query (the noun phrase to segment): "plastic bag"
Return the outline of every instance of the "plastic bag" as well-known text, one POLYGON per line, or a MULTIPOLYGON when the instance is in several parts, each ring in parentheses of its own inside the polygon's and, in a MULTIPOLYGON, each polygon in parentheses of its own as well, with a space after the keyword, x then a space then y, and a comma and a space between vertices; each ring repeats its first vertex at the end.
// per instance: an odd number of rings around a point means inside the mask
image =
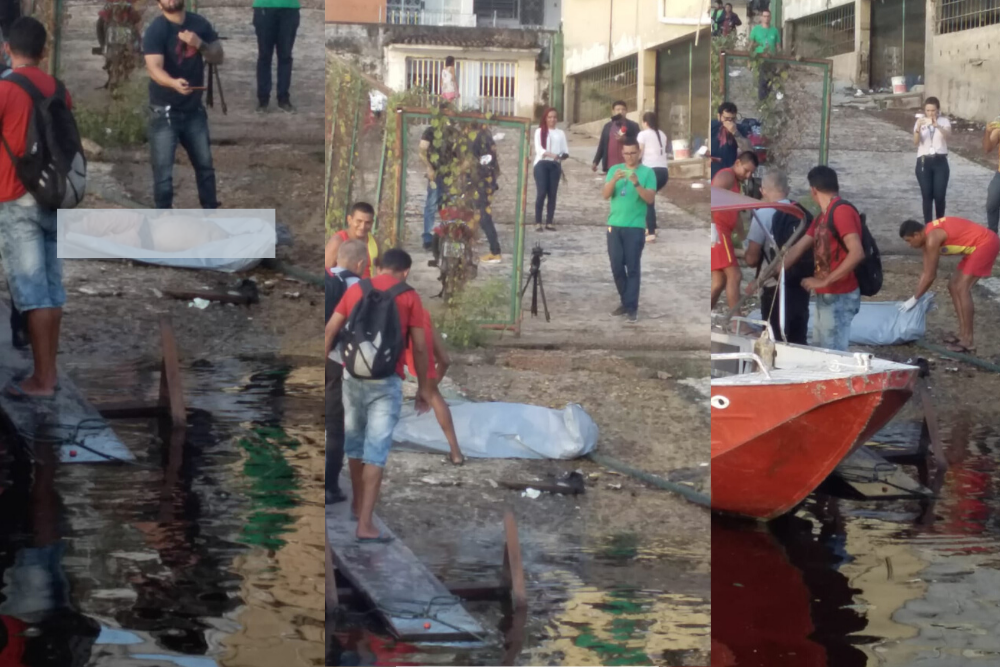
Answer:
MULTIPOLYGON (((468 402, 450 406, 460 449, 469 458, 575 459, 594 451, 599 434, 597 425, 580 405, 569 404, 562 411, 524 404, 468 402)), ((412 404, 406 404, 393 435, 394 442, 409 448, 444 453, 449 451, 448 444, 433 412, 417 415, 412 404)))

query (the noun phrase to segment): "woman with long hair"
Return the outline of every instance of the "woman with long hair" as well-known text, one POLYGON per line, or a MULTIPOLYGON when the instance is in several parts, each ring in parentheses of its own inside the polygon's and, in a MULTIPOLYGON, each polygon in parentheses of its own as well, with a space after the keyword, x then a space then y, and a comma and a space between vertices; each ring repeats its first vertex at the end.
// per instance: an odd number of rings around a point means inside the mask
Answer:
POLYGON ((536 231, 542 231, 542 212, 547 203, 545 229, 551 231, 555 230, 553 223, 558 188, 561 176, 561 160, 563 155, 568 155, 568 144, 564 132, 556 127, 558 120, 557 110, 550 107, 543 112, 539 128, 535 129, 534 138, 535 155, 534 162, 534 174, 537 190, 535 209, 536 231))
POLYGON ((945 216, 945 206, 947 186, 950 176, 947 142, 952 130, 951 122, 940 114, 940 101, 935 97, 927 97, 924 104, 924 114, 917 118, 913 132, 913 140, 917 150, 916 176, 922 193, 923 212, 925 224, 945 216))
MULTIPOLYGON (((639 134, 637 138, 640 148, 642 164, 652 169, 656 175, 657 193, 666 186, 669 176, 667 152, 668 143, 666 134, 659 129, 656 113, 646 112, 643 116, 643 130, 639 134)), ((647 215, 647 232, 646 241, 650 243, 655 242, 657 227, 655 204, 649 204, 647 215)))

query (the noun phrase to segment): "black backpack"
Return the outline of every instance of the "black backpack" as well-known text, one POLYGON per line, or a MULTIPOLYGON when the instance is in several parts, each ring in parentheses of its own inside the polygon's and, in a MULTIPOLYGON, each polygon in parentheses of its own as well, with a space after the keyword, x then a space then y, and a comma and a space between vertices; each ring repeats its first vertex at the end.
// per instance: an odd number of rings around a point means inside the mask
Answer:
MULTIPOLYGON (((802 220, 785 211, 777 210, 772 218, 771 235, 780 250, 786 245, 800 224, 804 224, 808 228, 813 219, 812 214, 806 209, 796 202, 792 203, 806 215, 802 220)), ((804 279, 814 275, 815 266, 814 253, 811 249, 806 251, 794 265, 786 270, 786 280, 797 283, 804 279)), ((767 262, 773 261, 778 251, 772 250, 769 252, 765 251, 765 258, 767 262)), ((757 274, 759 276, 763 263, 758 267, 757 274)))
POLYGON ((25 153, 17 158, 4 138, 3 143, 13 164, 19 180, 42 208, 53 210, 74 208, 83 200, 86 186, 86 161, 79 132, 74 117, 67 104, 66 91, 62 82, 57 80, 55 94, 46 98, 28 78, 9 69, 0 76, 18 86, 30 96, 34 104, 25 139, 25 153))
POLYGON ((396 372, 397 363, 405 348, 406 344, 395 300, 398 296, 413 289, 405 283, 400 283, 385 291, 375 289, 370 279, 365 279, 360 282, 362 297, 353 309, 342 331, 340 338, 343 342, 343 359, 346 370, 356 379, 382 379, 390 377, 396 372))
MULTIPOLYGON (((870 297, 874 296, 880 291, 883 281, 883 271, 880 253, 877 244, 866 223, 866 214, 859 214, 862 229, 861 240, 865 256, 855 269, 855 274, 862 296, 870 297)), ((847 251, 847 247, 832 221, 835 209, 841 204, 848 205, 857 212, 857 208, 848 202, 840 200, 832 205, 828 211, 827 222, 833 235, 844 250, 847 251)))

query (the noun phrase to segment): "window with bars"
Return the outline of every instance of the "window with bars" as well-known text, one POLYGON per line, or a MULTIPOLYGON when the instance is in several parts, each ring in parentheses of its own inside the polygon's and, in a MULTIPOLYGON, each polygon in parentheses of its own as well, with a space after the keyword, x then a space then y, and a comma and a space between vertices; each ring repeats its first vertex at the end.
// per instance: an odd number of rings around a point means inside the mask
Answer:
POLYGON ((855 47, 855 3, 851 3, 801 18, 793 21, 794 48, 797 55, 809 58, 825 58, 852 52, 855 47))
POLYGON ((474 0, 474 13, 478 16, 485 18, 511 19, 515 19, 519 18, 519 4, 518 0, 474 0))
POLYGON ((937 0, 936 29, 938 34, 944 34, 993 25, 1000 23, 1000 0, 937 0))
MULTIPOLYGON (((494 61, 455 60, 456 78, 459 97, 456 105, 461 109, 511 116, 516 115, 517 107, 516 93, 518 68, 516 62, 494 61)), ((406 90, 418 89, 423 91, 422 106, 434 106, 441 103, 441 73, 444 67, 444 59, 407 57, 406 62, 406 90)))
POLYGON ((636 109, 638 93, 638 55, 633 55, 577 75, 573 77, 575 85, 574 102, 576 122, 585 123, 610 117, 612 102, 619 100, 626 102, 630 111, 636 109))

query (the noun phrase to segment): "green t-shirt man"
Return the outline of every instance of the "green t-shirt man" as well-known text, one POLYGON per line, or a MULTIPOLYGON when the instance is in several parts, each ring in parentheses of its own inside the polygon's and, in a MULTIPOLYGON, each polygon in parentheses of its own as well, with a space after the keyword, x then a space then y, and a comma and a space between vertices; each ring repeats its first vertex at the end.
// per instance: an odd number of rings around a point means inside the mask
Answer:
POLYGON ((779 28, 772 26, 766 28, 758 24, 752 28, 749 36, 750 40, 758 45, 754 53, 759 54, 766 52, 771 53, 776 53, 780 35, 779 28))
MULTIPOLYGON (((615 187, 615 191, 611 199, 611 212, 608 223, 612 227, 646 228, 646 220, 648 205, 639 195, 628 177, 631 170, 627 168, 625 164, 618 164, 609 169, 606 182, 613 180, 617 171, 622 170, 626 171, 626 177, 619 180, 615 187)), ((656 176, 654 171, 650 168, 640 164, 634 170, 640 187, 656 191, 656 176)))

